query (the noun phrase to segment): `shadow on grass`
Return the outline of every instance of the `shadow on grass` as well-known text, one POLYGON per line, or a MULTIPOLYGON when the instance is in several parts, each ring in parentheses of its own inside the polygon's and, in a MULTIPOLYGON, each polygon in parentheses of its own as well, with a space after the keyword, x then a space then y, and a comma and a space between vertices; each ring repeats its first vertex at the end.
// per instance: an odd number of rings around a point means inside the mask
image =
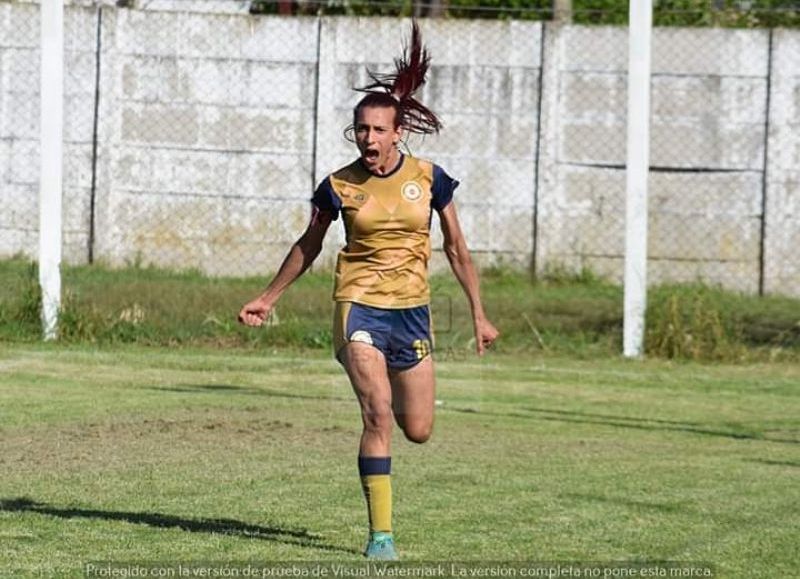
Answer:
POLYGON ((269 541, 328 551, 335 551, 353 554, 361 554, 357 550, 340 547, 325 543, 318 537, 305 530, 294 531, 271 526, 254 525, 231 519, 192 519, 157 513, 94 510, 96 509, 61 508, 38 502, 26 497, 10 499, 0 499, 0 511, 25 513, 26 512, 68 519, 81 518, 115 521, 146 525, 157 528, 176 528, 189 532, 227 535, 231 536, 269 541))
POLYGON ((678 513, 686 511, 685 505, 680 503, 655 502, 651 502, 597 495, 570 493, 561 494, 562 497, 584 501, 605 503, 617 505, 637 510, 648 510, 669 513, 678 513))
POLYGON ((627 417, 551 409, 546 409, 527 407, 520 408, 533 414, 493 412, 468 408, 460 408, 449 406, 443 410, 480 415, 500 416, 525 419, 584 424, 592 424, 649 431, 669 431, 682 432, 741 440, 751 440, 789 444, 800 444, 800 440, 781 438, 769 438, 759 433, 747 432, 739 432, 711 429, 699 423, 672 421, 644 418, 627 417))
POLYGON ((227 384, 184 384, 186 385, 167 386, 163 387, 159 386, 153 386, 146 389, 163 392, 200 393, 237 394, 284 398, 332 401, 351 401, 355 402, 355 397, 325 396, 301 394, 271 390, 263 388, 239 386, 227 384))
POLYGON ((763 464, 774 466, 785 466, 797 468, 800 468, 800 461, 782 461, 763 459, 748 459, 748 462, 763 464))

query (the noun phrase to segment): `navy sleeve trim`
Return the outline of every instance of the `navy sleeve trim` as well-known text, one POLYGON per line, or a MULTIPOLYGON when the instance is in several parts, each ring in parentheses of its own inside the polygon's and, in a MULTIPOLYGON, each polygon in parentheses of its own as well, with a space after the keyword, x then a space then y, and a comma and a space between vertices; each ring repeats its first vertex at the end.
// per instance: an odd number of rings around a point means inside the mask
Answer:
POLYGON ((337 219, 341 208, 341 201, 334 191, 330 181, 330 177, 326 177, 319 185, 315 191, 311 201, 319 210, 331 213, 333 221, 337 219))
POLYGON ((431 190, 432 194, 431 206, 438 211, 444 209, 452 200, 454 191, 459 185, 459 181, 452 178, 438 165, 433 165, 433 178, 431 190))

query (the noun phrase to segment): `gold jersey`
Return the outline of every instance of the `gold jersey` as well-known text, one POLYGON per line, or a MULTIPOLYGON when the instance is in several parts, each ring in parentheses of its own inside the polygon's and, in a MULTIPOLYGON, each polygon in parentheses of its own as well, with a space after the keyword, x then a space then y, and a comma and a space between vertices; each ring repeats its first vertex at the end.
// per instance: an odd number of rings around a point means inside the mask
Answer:
POLYGON ((342 214, 347 242, 338 254, 335 279, 334 300, 358 303, 379 308, 408 308, 429 304, 428 265, 430 257, 430 228, 432 209, 442 210, 450 201, 458 182, 451 178, 438 166, 426 161, 402 155, 397 167, 387 175, 374 175, 358 160, 328 176, 318 187, 312 200, 319 210, 333 213, 333 220, 342 214))

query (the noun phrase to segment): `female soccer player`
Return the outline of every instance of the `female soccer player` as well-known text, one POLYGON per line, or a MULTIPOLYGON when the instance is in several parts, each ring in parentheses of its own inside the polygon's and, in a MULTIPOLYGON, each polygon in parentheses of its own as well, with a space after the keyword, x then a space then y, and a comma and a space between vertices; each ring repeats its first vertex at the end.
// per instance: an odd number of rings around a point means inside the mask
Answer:
POLYGON ((259 297, 243 306, 238 317, 241 324, 261 326, 285 289, 308 268, 320 252, 328 225, 342 215, 347 243, 338 255, 334 291, 335 309, 333 338, 336 358, 343 364, 360 404, 363 424, 357 461, 369 517, 369 536, 365 554, 370 559, 397 560, 391 522, 390 443, 394 418, 408 440, 423 444, 432 434, 435 401, 427 271, 430 254, 429 228, 432 209, 439 215, 444 237, 444 249, 453 271, 465 291, 471 307, 477 351, 480 356, 499 334, 486 317, 480 299, 478 278, 462 234, 452 198, 458 183, 435 164, 400 153, 397 147, 406 131, 427 134, 438 132, 441 125, 436 115, 414 98, 415 91, 424 83, 430 59, 414 22, 410 49, 395 61, 396 72, 384 76, 370 73, 373 83, 359 90, 367 93, 355 107, 352 127, 360 156, 355 161, 325 178, 313 194, 311 219, 306 231, 293 245, 273 280, 259 297))

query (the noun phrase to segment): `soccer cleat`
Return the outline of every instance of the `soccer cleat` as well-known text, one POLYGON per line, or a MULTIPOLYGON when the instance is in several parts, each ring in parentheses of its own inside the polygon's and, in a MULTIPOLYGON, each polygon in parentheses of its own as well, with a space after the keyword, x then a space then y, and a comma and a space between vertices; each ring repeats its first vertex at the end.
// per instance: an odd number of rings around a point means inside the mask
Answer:
POLYGON ((372 560, 395 561, 399 559, 394 544, 392 534, 383 532, 371 532, 364 555, 368 559, 372 560))

